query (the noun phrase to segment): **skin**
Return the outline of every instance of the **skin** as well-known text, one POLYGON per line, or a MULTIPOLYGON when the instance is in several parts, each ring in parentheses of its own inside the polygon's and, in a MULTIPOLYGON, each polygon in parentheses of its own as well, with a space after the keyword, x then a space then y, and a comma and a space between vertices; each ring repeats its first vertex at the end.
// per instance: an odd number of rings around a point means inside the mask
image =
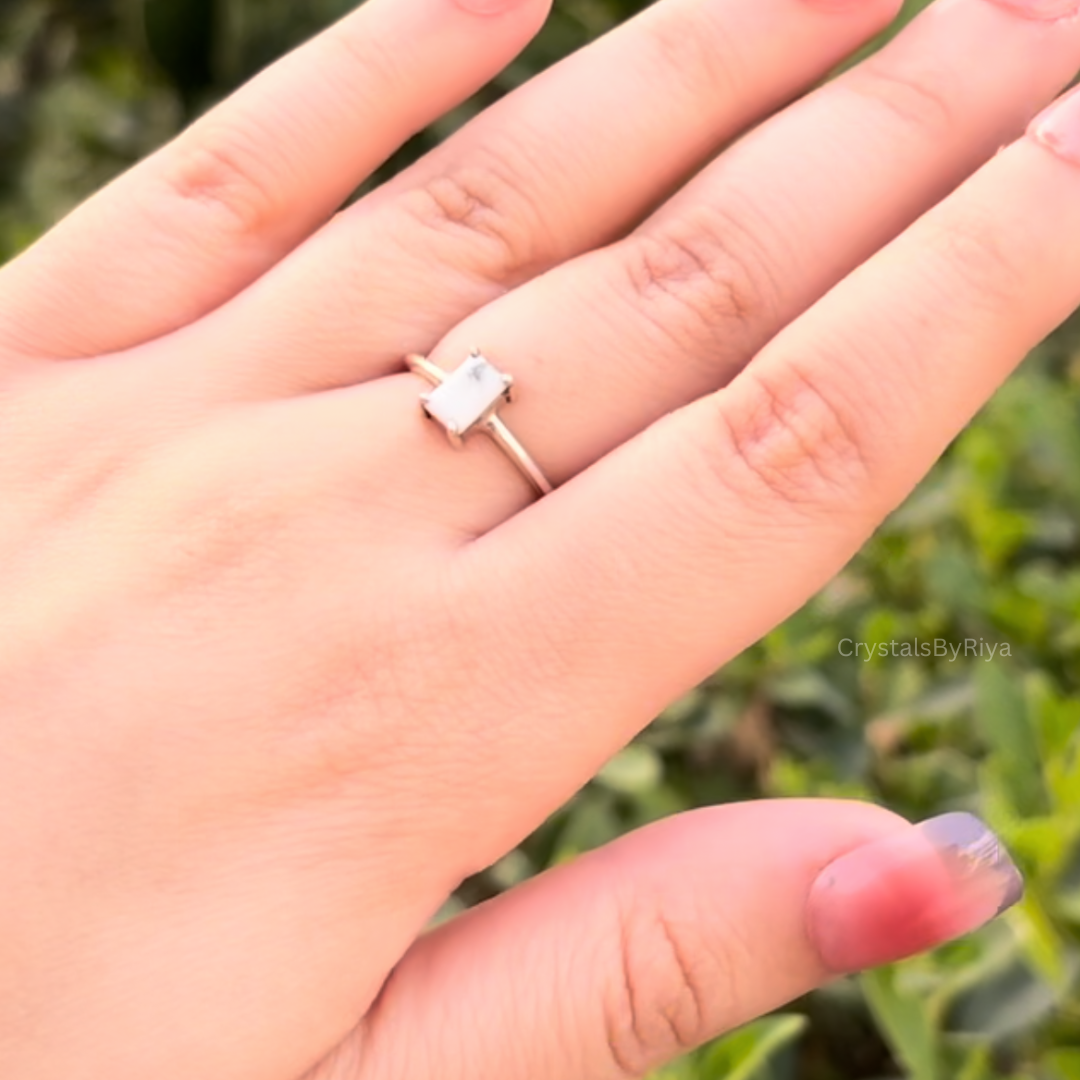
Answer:
POLYGON ((929 947, 991 918, 1004 895, 988 876, 952 876, 919 831, 875 806, 803 801, 716 808, 665 822, 557 870, 429 934, 422 929, 455 885, 514 846, 670 702, 785 618, 838 571, 1030 349, 1080 304, 1080 228, 1080 167, 1054 151, 1077 141, 1026 126, 1080 66, 1080 23, 1072 5, 943 0, 872 61, 776 113, 896 14, 893 0, 668 0, 511 96, 386 187, 336 216, 341 200, 396 147, 504 67, 544 20, 540 0, 480 13, 447 0, 372 0, 84 206, 0 275, 0 736, 0 859, 0 1074, 27 1080, 219 1077, 223 1080, 549 1080, 631 1075, 852 969, 929 947), (476 344, 515 375, 522 394, 503 416, 560 488, 540 503, 494 447, 475 439, 458 455, 419 413, 420 380, 402 371, 408 351, 454 368, 476 344))

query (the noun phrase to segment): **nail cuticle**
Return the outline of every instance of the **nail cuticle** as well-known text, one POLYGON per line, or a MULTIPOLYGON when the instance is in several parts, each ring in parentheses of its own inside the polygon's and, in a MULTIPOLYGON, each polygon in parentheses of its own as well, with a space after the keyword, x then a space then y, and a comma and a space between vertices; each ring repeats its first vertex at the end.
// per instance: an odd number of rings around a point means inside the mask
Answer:
POLYGON ((1028 128, 1028 136, 1066 162, 1080 166, 1080 86, 1069 92, 1036 117, 1028 128))
POLYGON ((1031 137, 1037 142, 1056 156, 1066 162, 1080 167, 1080 147, 1074 148, 1051 133, 1036 130, 1031 131, 1031 137))

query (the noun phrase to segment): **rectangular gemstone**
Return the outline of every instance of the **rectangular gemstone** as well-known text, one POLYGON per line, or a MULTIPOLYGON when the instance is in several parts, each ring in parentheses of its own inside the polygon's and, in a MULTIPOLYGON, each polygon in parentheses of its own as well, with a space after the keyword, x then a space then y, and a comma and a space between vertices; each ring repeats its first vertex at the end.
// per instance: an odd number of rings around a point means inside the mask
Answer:
POLYGON ((486 415, 507 392, 503 376, 483 355, 472 355, 439 386, 431 391, 426 402, 426 411, 449 430, 464 434, 486 415))

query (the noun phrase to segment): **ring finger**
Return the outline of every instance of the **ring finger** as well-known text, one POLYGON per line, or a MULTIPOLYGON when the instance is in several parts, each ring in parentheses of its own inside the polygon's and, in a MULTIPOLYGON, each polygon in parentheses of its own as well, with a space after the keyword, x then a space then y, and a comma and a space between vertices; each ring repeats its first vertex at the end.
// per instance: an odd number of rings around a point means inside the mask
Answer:
MULTIPOLYGON (((503 298, 454 330, 434 353, 439 365, 453 369, 477 343, 517 378, 521 401, 502 412, 510 426, 556 485, 575 475, 668 412, 729 382, 772 337, 903 228, 925 204, 946 193, 975 160, 1015 137, 1039 107, 1070 79, 1080 61, 1080 22, 1034 20, 982 0, 954 0, 931 9, 880 55, 766 125, 723 156, 625 242, 585 257, 503 298)), ((430 481, 451 493, 450 522, 470 534, 483 533, 520 508, 530 491, 513 480, 506 461, 485 439, 471 445, 468 465, 437 443, 442 434, 430 426, 402 424, 404 468, 426 476, 417 486, 427 507, 433 505, 430 481), (466 468, 477 495, 461 498, 461 481, 448 476, 466 468)), ((416 380, 402 378, 379 388, 381 416, 407 410, 416 380)))

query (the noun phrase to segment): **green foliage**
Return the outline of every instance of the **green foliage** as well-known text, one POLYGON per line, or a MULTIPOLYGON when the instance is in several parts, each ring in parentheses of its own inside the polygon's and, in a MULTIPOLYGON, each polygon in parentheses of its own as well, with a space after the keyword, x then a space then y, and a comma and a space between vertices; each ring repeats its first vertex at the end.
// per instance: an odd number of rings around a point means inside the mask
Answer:
MULTIPOLYGON (((523 847, 465 886, 459 901, 466 904, 512 886, 539 869, 676 810, 741 798, 823 795, 873 799, 916 819, 957 807, 976 810, 1002 833, 1029 876, 1028 896, 1003 924, 907 964, 836 984, 669 1067, 656 1080, 823 1080, 903 1074, 918 1080, 1080 1079, 1080 619, 1080 325, 1073 324, 1040 349, 950 450, 943 462, 846 571, 801 612, 671 709, 523 847), (903 643, 950 643, 948 655, 903 651, 903 643), (843 655, 844 641, 883 646, 873 657, 843 655)), ((15 253, 94 188, 175 133, 182 124, 276 56, 348 9, 344 0, 7 0, 0 8, 0 260, 15 253)), ((563 0, 537 43, 474 101, 411 142, 379 175, 383 178, 423 152, 473 113, 642 6, 639 0, 563 0)))
POLYGON ((804 1016, 781 1014, 756 1021, 718 1040, 695 1059, 687 1058, 655 1074, 652 1080, 776 1080, 790 1069, 790 1050, 805 1030, 807 1022, 804 1016))

